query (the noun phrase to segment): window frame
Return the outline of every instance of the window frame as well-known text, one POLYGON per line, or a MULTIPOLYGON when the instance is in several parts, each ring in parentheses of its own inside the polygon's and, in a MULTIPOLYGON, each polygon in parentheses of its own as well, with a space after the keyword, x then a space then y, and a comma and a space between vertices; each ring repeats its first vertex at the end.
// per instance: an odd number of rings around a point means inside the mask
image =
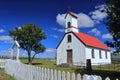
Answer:
POLYGON ((99 49, 99 58, 102 59, 101 49, 100 51, 99 49))
POLYGON ((95 58, 94 48, 93 50, 92 48, 91 52, 92 58, 95 58))
POLYGON ((106 54, 108 54, 106 50, 105 53, 105 58, 108 59, 108 55, 106 54))
POLYGON ((68 22, 67 25, 68 28, 70 28, 71 24, 71 22, 68 22))

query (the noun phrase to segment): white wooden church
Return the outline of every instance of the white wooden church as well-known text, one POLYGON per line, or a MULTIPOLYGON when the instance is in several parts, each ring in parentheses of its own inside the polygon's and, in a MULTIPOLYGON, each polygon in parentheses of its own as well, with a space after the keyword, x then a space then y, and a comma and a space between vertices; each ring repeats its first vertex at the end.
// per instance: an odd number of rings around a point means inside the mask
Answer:
POLYGON ((93 65, 106 64, 111 63, 111 58, 110 49, 101 42, 101 41, 94 37, 84 33, 80 32, 79 33, 78 26, 77 16, 73 13, 69 11, 66 15, 65 17, 66 23, 65 33, 62 39, 58 45, 57 48, 57 65, 68 64, 70 64, 78 66, 86 66, 86 63, 88 59, 91 60, 91 64, 93 65))

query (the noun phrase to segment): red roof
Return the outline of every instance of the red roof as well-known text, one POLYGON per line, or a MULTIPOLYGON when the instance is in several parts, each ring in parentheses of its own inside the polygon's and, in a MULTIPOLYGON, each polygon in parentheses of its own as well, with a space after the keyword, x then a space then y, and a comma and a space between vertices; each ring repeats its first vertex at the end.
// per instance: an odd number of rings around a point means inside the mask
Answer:
POLYGON ((74 13, 69 11, 69 13, 68 11, 65 17, 65 19, 68 14, 69 14, 74 17, 77 18, 77 17, 74 13))
POLYGON ((108 50, 110 49, 101 42, 101 41, 96 38, 81 32, 77 33, 73 33, 77 36, 78 39, 82 41, 85 45, 93 47, 102 49, 107 50, 108 50))

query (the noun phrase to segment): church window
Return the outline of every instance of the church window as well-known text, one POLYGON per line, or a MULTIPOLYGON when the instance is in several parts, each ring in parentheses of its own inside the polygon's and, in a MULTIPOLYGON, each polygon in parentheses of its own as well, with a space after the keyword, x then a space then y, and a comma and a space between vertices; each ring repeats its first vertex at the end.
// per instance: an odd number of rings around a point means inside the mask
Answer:
POLYGON ((71 35, 68 35, 68 42, 71 42, 71 35))
POLYGON ((99 57, 101 60, 102 57, 101 50, 99 50, 99 57))
POLYGON ((68 22, 68 28, 70 28, 71 24, 72 23, 68 22))
POLYGON ((107 51, 105 51, 105 55, 106 59, 108 58, 107 53, 107 51))
POLYGON ((92 58, 95 58, 94 49, 91 50, 92 58))

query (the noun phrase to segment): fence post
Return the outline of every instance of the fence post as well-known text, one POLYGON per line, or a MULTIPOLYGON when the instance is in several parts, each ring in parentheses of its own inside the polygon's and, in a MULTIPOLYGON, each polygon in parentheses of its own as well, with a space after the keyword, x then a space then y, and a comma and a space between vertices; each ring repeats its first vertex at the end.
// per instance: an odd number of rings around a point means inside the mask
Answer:
POLYGON ((77 80, 81 80, 81 75, 79 74, 77 74, 77 80))
POLYGON ((102 80, 101 76, 98 76, 97 80, 102 80))
POLYGON ((50 80, 50 69, 48 67, 47 72, 47 80, 50 80))
POLYGON ((53 80, 53 69, 49 70, 52 72, 50 72, 51 78, 50 76, 51 79, 49 80, 53 80))
POLYGON ((83 75, 83 80, 87 80, 88 75, 86 74, 83 75))
POLYGON ((75 80, 75 73, 72 73, 72 80, 75 80))
POLYGON ((62 80, 66 80, 65 76, 65 72, 63 70, 62 75, 62 80))
POLYGON ((57 80, 57 70, 55 68, 54 73, 54 80, 57 80))
POLYGON ((59 69, 58 74, 58 80, 61 80, 61 71, 59 69))
POLYGON ((105 80, 110 80, 110 78, 108 77, 106 77, 105 80))
POLYGON ((94 76, 92 75, 90 75, 89 78, 89 80, 94 80, 94 76))
POLYGON ((39 76, 39 80, 43 79, 41 78, 42 74, 42 72, 41 67, 39 67, 38 69, 39 75, 38 73, 39 76))
POLYGON ((44 72, 44 80, 48 79, 47 78, 47 76, 46 71, 47 71, 45 67, 44 72))
POLYGON ((67 78, 66 76, 67 79, 65 80, 70 80, 70 74, 71 73, 67 72, 67 78))
POLYGON ((41 80, 44 80, 44 68, 42 68, 41 71, 41 80))

